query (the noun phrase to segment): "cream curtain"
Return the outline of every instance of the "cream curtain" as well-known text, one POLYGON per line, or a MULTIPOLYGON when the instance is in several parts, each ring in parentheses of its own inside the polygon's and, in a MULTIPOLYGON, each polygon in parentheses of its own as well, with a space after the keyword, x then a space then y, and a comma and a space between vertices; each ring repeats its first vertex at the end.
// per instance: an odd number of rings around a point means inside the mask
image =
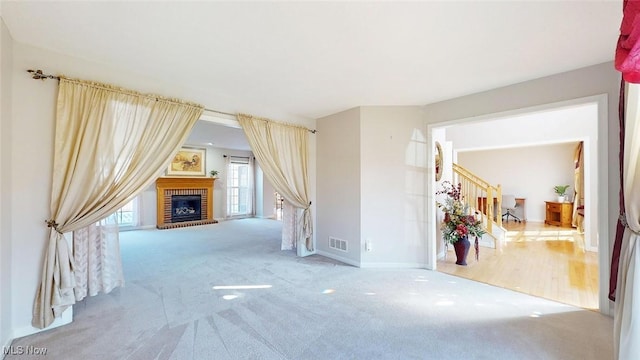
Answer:
POLYGON ((637 323, 640 319, 640 253, 638 249, 638 242, 640 238, 640 135, 640 84, 628 84, 625 120, 623 166, 623 191, 625 202, 625 211, 624 218, 626 227, 623 236, 618 268, 617 289, 614 318, 614 342, 617 358, 621 360, 627 360, 636 359, 640 353, 640 328, 637 323))
POLYGON ((78 230, 95 223, 109 215, 129 201, 156 179, 184 141, 203 110, 202 106, 137 93, 101 84, 61 78, 58 93, 50 218, 47 223, 51 229, 43 266, 41 284, 37 291, 32 324, 39 328, 45 328, 70 305, 75 302, 73 265, 73 255, 62 233, 78 230))
POLYGON ((94 296, 101 292, 108 293, 116 287, 124 286, 124 279, 120 254, 119 237, 119 229, 116 215, 113 214, 98 222, 73 232, 73 253, 74 267, 73 271, 76 284, 74 288, 75 300, 80 302, 87 296, 94 296))
MULTIPOLYGON (((257 160, 265 175, 277 192, 281 194, 289 204, 302 211, 296 211, 296 230, 293 235, 297 243, 304 242, 307 251, 313 251, 312 228, 308 179, 308 130, 302 127, 278 123, 262 118, 254 117, 249 115, 239 114, 238 119, 247 137, 248 141, 257 160)), ((283 238, 292 236, 291 234, 286 234, 283 227, 283 238)))
POLYGON ((584 150, 583 152, 584 143, 581 141, 576 147, 574 155, 574 187, 573 212, 572 225, 577 228, 578 233, 584 233, 584 197, 584 150))

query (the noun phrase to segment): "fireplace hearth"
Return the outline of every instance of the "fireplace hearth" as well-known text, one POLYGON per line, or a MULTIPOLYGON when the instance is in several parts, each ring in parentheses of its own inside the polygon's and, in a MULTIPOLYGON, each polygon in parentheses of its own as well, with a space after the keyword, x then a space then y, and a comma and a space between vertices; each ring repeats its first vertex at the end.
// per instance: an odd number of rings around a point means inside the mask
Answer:
POLYGON ((163 229, 217 223, 213 216, 213 190, 214 178, 175 178, 163 177, 156 180, 157 198, 157 229, 163 229))

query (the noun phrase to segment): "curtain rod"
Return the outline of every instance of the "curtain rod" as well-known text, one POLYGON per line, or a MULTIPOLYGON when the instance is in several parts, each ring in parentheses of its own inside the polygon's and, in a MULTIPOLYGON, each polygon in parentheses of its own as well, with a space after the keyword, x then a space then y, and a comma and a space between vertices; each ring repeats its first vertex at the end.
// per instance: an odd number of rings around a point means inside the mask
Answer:
MULTIPOLYGON (((34 70, 30 69, 26 71, 31 74, 32 74, 32 78, 38 80, 55 79, 59 81, 61 77, 57 76, 48 74, 44 74, 42 70, 38 69, 39 70, 34 70)), ((236 118, 237 114, 230 113, 217 110, 213 109, 204 108, 205 111, 213 112, 215 113, 232 116, 236 118)), ((313 134, 316 134, 317 130, 313 129, 306 129, 313 134)))
POLYGON ((51 75, 47 74, 43 74, 42 70, 32 70, 30 69, 26 71, 30 73, 31 73, 33 79, 40 79, 44 80, 49 79, 53 79, 60 80, 60 77, 58 76, 51 75))
POLYGON ((223 157, 237 158, 250 159, 250 157, 236 156, 223 154, 223 157))

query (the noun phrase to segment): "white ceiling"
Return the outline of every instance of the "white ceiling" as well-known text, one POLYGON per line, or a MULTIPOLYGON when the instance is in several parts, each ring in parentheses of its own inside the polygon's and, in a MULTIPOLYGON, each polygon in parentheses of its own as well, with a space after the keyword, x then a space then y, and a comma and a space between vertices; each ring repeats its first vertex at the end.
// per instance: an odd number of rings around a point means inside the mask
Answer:
MULTIPOLYGON (((357 106, 374 105, 422 105, 612 60, 622 13, 622 1, 497 1, 353 2, 196 2, 9 1, 1 0, 1 14, 15 41, 104 64, 190 89, 191 99, 209 108, 232 113, 243 112, 285 121, 302 118, 318 118, 357 106)), ((46 58, 41 67, 46 71, 46 58)))
POLYGON ((251 151, 251 150, 244 133, 242 129, 237 127, 231 127, 214 123, 213 122, 200 120, 195 125, 186 143, 190 145, 196 145, 208 147, 213 147, 227 149, 251 151))

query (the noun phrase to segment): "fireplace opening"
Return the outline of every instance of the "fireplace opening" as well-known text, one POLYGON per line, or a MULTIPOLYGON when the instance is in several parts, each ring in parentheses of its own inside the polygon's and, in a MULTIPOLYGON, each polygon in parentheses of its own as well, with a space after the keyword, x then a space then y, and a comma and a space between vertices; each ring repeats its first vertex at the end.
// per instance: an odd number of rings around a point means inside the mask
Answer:
POLYGON ((171 222, 174 223, 176 222, 193 221, 201 220, 201 195, 171 195, 171 222))

